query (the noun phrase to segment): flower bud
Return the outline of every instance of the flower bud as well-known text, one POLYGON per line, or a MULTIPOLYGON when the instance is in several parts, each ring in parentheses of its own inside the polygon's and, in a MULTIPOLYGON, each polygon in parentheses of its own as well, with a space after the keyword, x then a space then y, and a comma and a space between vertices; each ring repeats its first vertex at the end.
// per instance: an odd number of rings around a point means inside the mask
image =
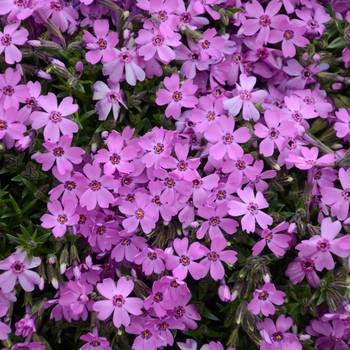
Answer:
POLYGON ((52 80, 52 76, 48 73, 42 70, 36 70, 35 69, 34 74, 37 76, 43 79, 50 80, 52 80))
POLYGON ((341 83, 334 83, 331 85, 331 89, 335 91, 339 91, 340 90, 344 87, 343 86, 341 83))
POLYGON ((17 336, 21 336, 24 338, 25 338, 32 333, 36 332, 36 329, 35 324, 32 318, 29 317, 31 316, 27 314, 27 315, 15 324, 16 332, 15 330, 15 335, 17 336))

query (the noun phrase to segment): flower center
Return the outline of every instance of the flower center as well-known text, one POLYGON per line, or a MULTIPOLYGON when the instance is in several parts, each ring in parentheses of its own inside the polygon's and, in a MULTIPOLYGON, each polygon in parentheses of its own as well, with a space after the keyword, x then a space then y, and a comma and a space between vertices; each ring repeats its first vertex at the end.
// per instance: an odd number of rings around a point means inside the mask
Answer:
POLYGON ((7 128, 7 122, 6 121, 0 120, 0 131, 6 130, 7 128))
POLYGON ((233 141, 233 135, 232 135, 228 133, 227 132, 225 136, 223 136, 222 140, 223 138, 223 143, 226 144, 231 144, 233 141))
POLYGON ((182 255, 180 259, 180 263, 184 266, 186 266, 190 264, 190 260, 189 257, 182 255))
POLYGON ((211 226, 217 226, 220 222, 219 216, 218 218, 217 216, 215 217, 210 218, 209 223, 211 226))
POLYGON ((275 341, 280 342, 282 341, 284 337, 282 333, 281 332, 277 332, 273 334, 272 337, 275 341))
POLYGON ((350 188, 346 188, 342 193, 343 198, 348 201, 350 200, 350 188))
POLYGON ((260 25, 265 27, 270 25, 271 23, 271 21, 268 15, 262 15, 261 17, 260 15, 259 23, 260 25))
POLYGON ((165 21, 168 19, 167 12, 163 11, 159 11, 158 16, 159 19, 164 22, 165 21))
POLYGON ((62 121, 61 115, 62 115, 61 113, 56 111, 52 111, 49 116, 49 120, 54 123, 58 123, 62 121))
POLYGON ((318 23, 314 18, 313 20, 309 20, 307 24, 309 25, 311 29, 315 29, 319 27, 318 23))
POLYGON ((141 336, 143 339, 147 339, 151 338, 152 334, 149 330, 143 330, 145 331, 141 332, 141 336))
POLYGON ((133 194, 129 194, 127 197, 127 199, 129 202, 133 202, 135 198, 133 194))
POLYGON ((106 94, 108 102, 114 104, 118 104, 118 102, 120 99, 120 95, 114 91, 110 92, 106 94))
POLYGON ((113 305, 119 307, 119 308, 122 307, 125 302, 125 301, 122 295, 115 295, 113 298, 113 305))
POLYGON ((317 249, 322 252, 327 252, 330 248, 330 244, 328 240, 329 239, 324 239, 317 242, 317 249))
POLYGON ((151 260, 156 260, 157 258, 157 254, 154 252, 149 252, 148 254, 148 258, 151 260))
POLYGON ((85 224, 86 223, 86 219, 87 219, 85 215, 83 214, 81 214, 79 218, 79 223, 81 224, 85 224))
POLYGON ((204 40, 201 44, 201 47, 205 50, 209 48, 210 46, 210 42, 208 40, 204 40))
POLYGON ((179 306, 179 307, 175 309, 175 318, 177 319, 182 318, 185 313, 185 309, 181 306, 179 306))
POLYGON ((121 241, 122 246, 123 245, 130 245, 131 244, 131 240, 127 238, 123 239, 121 241))
POLYGON ((191 57, 193 61, 194 60, 198 60, 199 58, 199 57, 198 53, 193 53, 191 57))
POLYGON ((64 188, 70 191, 76 188, 76 186, 75 182, 67 181, 66 181, 64 185, 64 188))
POLYGON ((101 188, 101 183, 97 181, 92 181, 89 185, 89 186, 91 189, 91 190, 95 191, 99 191, 101 188))
POLYGON ((110 158, 111 163, 114 165, 119 163, 120 161, 120 159, 118 155, 114 153, 110 158))
POLYGON ((240 96, 241 100, 246 101, 244 100, 249 101, 251 99, 251 95, 247 90, 243 90, 240 92, 240 96))
POLYGON ((216 197, 218 200, 222 200, 226 198, 226 191, 222 190, 221 190, 217 193, 216 197))
POLYGON ((4 46, 10 46, 12 41, 12 37, 8 34, 5 34, 1 39, 1 44, 4 46))
POLYGON ((294 32, 290 30, 286 30, 284 33, 284 37, 286 40, 290 40, 293 39, 294 35, 294 32))
POLYGON ((11 269, 14 274, 20 274, 24 271, 25 267, 24 264, 18 261, 16 261, 11 265, 11 269))
POLYGON ((139 208, 139 209, 135 211, 136 216, 138 219, 142 219, 144 216, 144 212, 143 210, 139 208))
POLYGON ((191 21, 192 17, 190 13, 186 12, 184 13, 182 13, 180 17, 181 18, 180 20, 185 23, 187 23, 191 21))
POLYGON ((302 118, 302 114, 298 111, 295 111, 292 115, 293 119, 298 122, 300 122, 302 118))
POLYGON ((94 347, 98 347, 100 344, 100 342, 99 342, 95 340, 95 341, 90 342, 90 346, 91 345, 94 347))
POLYGON ((125 63, 129 63, 131 62, 133 57, 132 56, 130 53, 124 53, 126 52, 122 53, 119 55, 120 59, 121 62, 125 63))
POLYGON ((51 9, 56 10, 54 11, 59 11, 63 10, 63 9, 60 2, 58 1, 51 1, 50 5, 51 9))
POLYGON ((164 38, 160 35, 155 35, 157 36, 153 37, 152 42, 154 46, 161 46, 163 44, 164 38))
POLYGON ((308 272, 313 271, 314 265, 314 264, 313 260, 309 259, 308 259, 303 262, 302 262, 301 266, 302 264, 302 269, 306 272, 308 272))
POLYGON ((7 86, 3 88, 3 90, 4 94, 8 96, 12 96, 14 92, 14 90, 12 86, 7 86))
POLYGON ((98 44, 100 48, 100 50, 105 50, 107 46, 107 42, 103 39, 99 39, 98 42, 98 44))
POLYGON ((269 55, 269 54, 267 50, 268 49, 262 48, 260 49, 258 49, 257 52, 257 57, 261 59, 262 60, 266 59, 269 55))
POLYGON ((156 146, 154 146, 154 152, 157 154, 159 154, 163 152, 164 150, 164 145, 159 143, 158 142, 156 146))
POLYGON ((159 292, 157 292, 154 297, 154 301, 159 303, 160 302, 163 300, 163 293, 159 292))
POLYGON ((57 147, 59 148, 55 148, 53 151, 53 155, 57 157, 59 157, 63 156, 65 152, 64 151, 61 147, 57 147))
POLYGON ((237 160, 236 167, 238 170, 244 170, 245 168, 245 162, 243 160, 239 160, 238 162, 237 160))
POLYGON ((170 326, 165 322, 163 322, 159 324, 157 328, 162 331, 164 331, 170 326))
POLYGON ((269 243, 270 243, 273 237, 273 235, 274 234, 270 233, 265 237, 266 242, 269 243))
POLYGON ((181 171, 185 171, 188 165, 188 164, 183 161, 180 161, 178 164, 178 169, 181 171))
POLYGON ((170 188, 174 187, 175 186, 175 182, 174 180, 170 178, 166 178, 165 181, 165 185, 170 188))
POLYGON ((65 224, 68 220, 66 216, 67 215, 59 215, 57 219, 57 220, 61 225, 65 224))
POLYGON ((308 69, 304 69, 302 72, 302 75, 303 79, 308 79, 312 76, 312 72, 308 69))
POLYGON ((269 132, 269 137, 272 139, 276 139, 279 135, 279 131, 274 128, 271 128, 269 132))
POLYGON ((182 100, 182 93, 177 91, 175 91, 173 95, 173 97, 172 95, 174 101, 177 102, 181 100, 182 100))
POLYGON ((250 202, 247 208, 247 209, 250 213, 252 215, 256 215, 258 212, 258 205, 255 203, 250 202))
POLYGON ((212 252, 207 255, 207 256, 210 261, 217 261, 218 257, 219 257, 217 253, 216 252, 212 252))
POLYGON ((159 196, 155 196, 154 201, 154 203, 158 205, 162 205, 161 201, 159 196))
POLYGON ((106 228, 103 226, 99 226, 97 229, 97 234, 100 235, 104 235, 105 231, 106 233, 106 228))
POLYGON ((269 296, 268 292, 264 291, 263 291, 259 293, 258 298, 258 299, 263 300, 267 300, 268 296, 269 296))

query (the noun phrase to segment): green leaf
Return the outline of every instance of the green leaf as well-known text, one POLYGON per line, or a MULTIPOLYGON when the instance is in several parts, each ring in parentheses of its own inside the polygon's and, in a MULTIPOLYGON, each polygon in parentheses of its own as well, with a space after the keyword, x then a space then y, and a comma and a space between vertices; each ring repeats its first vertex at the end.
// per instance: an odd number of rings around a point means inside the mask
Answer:
POLYGON ((343 37, 339 37, 337 38, 329 44, 327 48, 330 49, 340 48, 344 48, 348 45, 347 44, 343 37))
POLYGON ((214 314, 212 314, 208 308, 204 307, 202 310, 202 311, 201 315, 206 318, 216 321, 220 321, 219 317, 218 319, 214 314))
POLYGON ((23 241, 19 238, 9 234, 6 234, 7 237, 11 243, 18 244, 23 244, 23 241))

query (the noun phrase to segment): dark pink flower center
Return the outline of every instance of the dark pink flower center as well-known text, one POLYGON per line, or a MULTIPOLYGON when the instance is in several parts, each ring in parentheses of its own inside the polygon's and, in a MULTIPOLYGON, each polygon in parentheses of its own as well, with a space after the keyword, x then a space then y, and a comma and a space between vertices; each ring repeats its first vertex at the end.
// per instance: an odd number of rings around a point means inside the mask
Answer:
POLYGON ((154 153, 159 154, 161 154, 164 150, 164 145, 160 143, 157 143, 154 147, 154 153))
POLYGON ((101 183, 97 181, 93 181, 91 182, 90 182, 89 186, 91 190, 95 191, 99 191, 101 188, 101 183))
POLYGON ((281 332, 277 332, 273 334, 272 337, 274 341, 280 342, 282 341, 284 337, 282 333, 281 332))
POLYGON ((315 29, 319 27, 319 26, 318 22, 314 19, 313 20, 309 20, 307 24, 309 25, 311 29, 315 29))
POLYGON ((90 341, 92 342, 88 343, 94 347, 98 347, 101 343, 99 341, 95 340, 94 341, 90 341))
POLYGON ((184 266, 188 266, 190 263, 190 258, 184 255, 182 255, 179 260, 180 263, 184 266))
POLYGON ((159 196, 157 194, 157 197, 156 195, 152 201, 159 206, 163 205, 162 204, 159 196))
POLYGON ((153 261, 157 259, 157 254, 154 252, 149 252, 148 254, 148 258, 153 261))
POLYGON ((266 291, 261 291, 258 296, 258 299, 261 300, 267 300, 269 296, 268 292, 266 291))
POLYGON ((99 226, 96 231, 97 234, 101 236, 105 234, 104 233, 106 232, 106 227, 104 226, 99 226))
POLYGON ((29 97, 31 98, 26 99, 26 103, 28 108, 35 108, 37 105, 37 100, 33 97, 29 97))
POLYGON ((119 164, 120 160, 119 154, 118 156, 116 153, 113 153, 111 157, 110 155, 110 160, 113 165, 118 164, 119 164))
POLYGON ((114 104, 118 104, 118 100, 120 100, 120 94, 116 93, 118 92, 113 91, 111 92, 109 92, 106 94, 108 102, 114 104))
POLYGON ((271 241, 273 237, 273 235, 274 234, 270 233, 265 237, 265 241, 269 244, 271 241))
POLYGON ((19 6, 17 7, 22 7, 22 8, 26 6, 27 4, 27 0, 16 0, 14 1, 15 5, 19 6))
POLYGON ((167 12, 165 11, 159 11, 158 14, 158 18, 163 22, 164 22, 168 19, 167 12))
POLYGON ((148 339, 152 337, 152 332, 151 334, 150 330, 145 330, 141 332, 141 338, 146 339, 148 339))
POLYGON ((251 97, 252 97, 250 93, 248 93, 250 92, 246 90, 242 90, 241 92, 240 90, 240 99, 244 101, 250 101, 251 97))
POLYGON ((269 54, 266 48, 260 48, 262 49, 258 49, 256 54, 258 58, 262 60, 266 59, 269 55, 269 54))
POLYGON ((164 40, 163 36, 159 35, 155 35, 157 36, 153 37, 152 42, 154 46, 159 46, 163 45, 164 40))
POLYGON ((310 272, 314 270, 314 265, 315 267, 314 261, 312 259, 308 259, 306 260, 301 263, 302 269, 305 272, 310 272))
POLYGON ((214 111, 210 111, 209 113, 208 111, 207 117, 206 115, 207 120, 211 122, 215 120, 215 113, 214 111))
POLYGON ((120 62, 121 61, 123 63, 131 63, 131 62, 133 58, 133 56, 128 52, 124 52, 119 55, 120 62))
POLYGON ((155 302, 159 303, 159 302, 163 301, 163 293, 159 292, 157 292, 154 296, 154 298, 153 298, 155 302))
POLYGON ((144 211, 142 209, 138 208, 135 212, 135 215, 137 219, 143 219, 144 217, 144 211))
POLYGON ((3 88, 3 93, 8 96, 12 96, 13 95, 15 91, 12 86, 7 86, 3 88))
POLYGON ((100 50, 105 50, 107 47, 107 41, 104 39, 100 38, 97 43, 99 46, 100 50))
POLYGON ((317 181, 321 179, 322 175, 322 170, 321 172, 320 170, 316 172, 314 176, 314 179, 317 181))
POLYGON ((119 307, 119 308, 122 307, 125 302, 124 297, 121 295, 116 295, 114 296, 113 297, 113 305, 119 307))
POLYGON ((217 216, 210 218, 209 221, 209 225, 212 226, 218 226, 220 223, 220 218, 217 216))
POLYGON ((222 138, 224 144, 230 144, 232 143, 234 138, 232 134, 226 133, 222 138))
POLYGON ((21 274, 25 270, 25 266, 22 262, 18 261, 15 261, 11 266, 12 273, 17 274, 21 274))
POLYGON ((1 39, 1 44, 4 46, 10 46, 12 41, 12 37, 8 34, 5 34, 1 39))
POLYGON ((291 149, 295 149, 297 145, 296 144, 295 140, 291 138, 290 138, 287 143, 287 147, 291 150, 291 149))
POLYGON ((350 200, 350 188, 346 188, 342 193, 343 198, 348 201, 350 200))
POLYGON ((7 129, 7 122, 3 120, 0 120, 0 131, 3 131, 7 129))
POLYGON ((193 207, 194 206, 193 201, 193 197, 190 197, 187 202, 187 204, 191 207, 193 207))
POLYGON ((216 252, 210 252, 207 256, 207 257, 210 261, 214 261, 214 262, 218 260, 219 256, 216 252))
POLYGON ((295 111, 292 115, 292 117, 295 121, 300 122, 303 116, 302 115, 299 111, 295 111))
POLYGON ((210 45, 210 42, 208 40, 204 40, 201 44, 201 47, 205 50, 209 49, 210 45))
POLYGON ((219 200, 224 200, 226 197, 226 192, 227 191, 222 190, 218 191, 218 192, 216 196, 216 199, 219 200))
POLYGON ((269 132, 269 136, 271 139, 275 139, 278 138, 279 134, 279 131, 274 128, 271 128, 269 132))
POLYGON ((312 74, 312 72, 308 69, 307 68, 301 71, 303 80, 304 79, 308 79, 311 78, 312 74))
POLYGON ((188 167, 188 163, 182 160, 183 161, 179 161, 178 165, 177 163, 177 168, 181 171, 186 171, 187 167, 188 167))
POLYGON ((175 102, 180 102, 178 101, 182 100, 182 93, 178 91, 176 91, 174 92, 172 97, 175 102))
POLYGON ((242 160, 238 160, 236 163, 236 168, 239 170, 244 170, 245 168, 245 162, 242 160))
POLYGON ((55 157, 59 157, 63 156, 65 152, 64 152, 63 148, 59 147, 55 148, 54 147, 53 154, 55 157))
POLYGON ((193 185, 193 187, 198 189, 199 188, 202 186, 203 182, 201 179, 196 179, 192 181, 193 185))
POLYGON ((241 53, 234 53, 232 59, 233 57, 233 62, 237 64, 242 62, 243 60, 243 55, 242 57, 241 53))
POLYGON ((324 239, 317 242, 317 249, 322 252, 327 252, 330 248, 330 241, 329 243, 328 239, 324 239))
POLYGON ((307 104, 314 104, 315 102, 314 98, 308 96, 304 98, 303 101, 307 104))
POLYGON ((121 244, 124 245, 129 246, 131 244, 131 240, 127 238, 125 238, 121 240, 121 244))
POLYGON ((185 313, 185 309, 181 306, 177 306, 179 307, 175 308, 175 318, 177 319, 182 318, 185 313))
POLYGON ((76 183, 72 181, 66 181, 64 185, 64 188, 70 191, 76 188, 76 183))
POLYGON ((247 208, 247 209, 250 213, 252 215, 256 215, 258 212, 258 205, 255 203, 250 202, 247 208))
POLYGON ((55 10, 56 11, 62 11, 63 9, 62 5, 61 5, 60 1, 51 1, 50 5, 51 9, 55 10))
POLYGON ((192 53, 191 58, 192 61, 195 61, 199 59, 199 54, 197 52, 193 52, 195 53, 192 53))
POLYGON ((166 178, 164 182, 165 185, 169 188, 173 188, 175 186, 176 182, 171 178, 166 178))
POLYGON ((190 13, 189 12, 185 12, 181 14, 180 19, 181 22, 186 23, 190 22, 192 19, 192 17, 190 13))
POLYGON ((52 111, 49 116, 49 120, 54 123, 58 123, 62 121, 61 115, 63 115, 60 112, 56 111, 52 111))
POLYGON ((261 17, 260 15, 259 24, 262 26, 266 27, 270 25, 271 23, 271 21, 268 15, 262 15, 261 17))
POLYGON ((62 214, 60 215, 58 215, 57 222, 59 222, 59 224, 64 225, 68 220, 66 215, 62 214))
POLYGON ((294 32, 290 30, 286 30, 284 33, 284 37, 286 40, 290 40, 294 38, 294 32))
POLYGON ((161 331, 165 331, 169 328, 169 324, 165 323, 167 322, 163 322, 157 325, 157 329, 161 331))

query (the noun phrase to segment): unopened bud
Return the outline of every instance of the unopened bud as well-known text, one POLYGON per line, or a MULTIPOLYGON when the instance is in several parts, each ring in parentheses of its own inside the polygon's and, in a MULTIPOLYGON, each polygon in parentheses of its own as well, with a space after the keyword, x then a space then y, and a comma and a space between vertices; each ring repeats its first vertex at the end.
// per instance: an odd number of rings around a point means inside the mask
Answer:
POLYGON ((340 90, 344 87, 343 86, 341 83, 334 83, 331 85, 331 89, 335 91, 339 91, 340 90))

